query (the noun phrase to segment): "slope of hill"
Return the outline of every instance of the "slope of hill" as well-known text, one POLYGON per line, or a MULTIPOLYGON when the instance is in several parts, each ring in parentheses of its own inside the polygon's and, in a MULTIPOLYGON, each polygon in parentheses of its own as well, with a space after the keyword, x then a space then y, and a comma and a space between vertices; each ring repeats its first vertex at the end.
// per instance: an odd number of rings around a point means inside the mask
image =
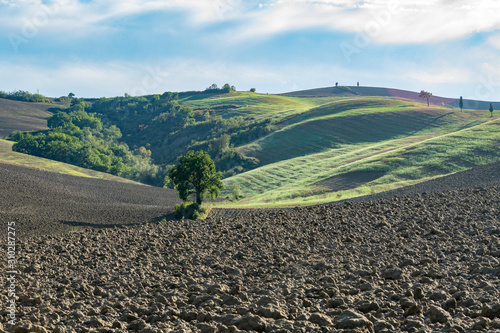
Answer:
POLYGON ((435 107, 428 108, 419 103, 408 102, 386 98, 359 97, 345 99, 313 108, 301 114, 290 117, 277 125, 280 129, 248 145, 241 147, 241 151, 260 160, 262 165, 281 161, 300 156, 308 155, 334 148, 339 148, 354 144, 380 142, 391 139, 435 133, 443 133, 461 128, 473 124, 480 119, 479 114, 470 113, 464 114, 455 114, 448 109, 435 107))
MULTIPOLYGON (((365 96, 380 97, 389 97, 419 102, 423 101, 419 96, 418 92, 407 91, 393 88, 353 86, 339 86, 337 87, 331 87, 303 90, 280 94, 282 96, 308 98, 341 97, 365 96)), ((437 96, 433 96, 430 100, 430 104, 436 105, 440 106, 444 104, 455 108, 459 108, 459 98, 449 98, 437 96)), ((464 99, 464 108, 474 110, 488 110, 490 102, 475 100, 468 99, 464 99)), ((494 102, 493 105, 495 110, 500 110, 500 102, 494 102)))
POLYGON ((500 162, 497 162, 479 166, 449 175, 436 178, 413 185, 402 187, 397 189, 366 196, 357 197, 347 200, 352 202, 371 201, 382 199, 389 199, 395 197, 400 197, 416 195, 425 193, 429 194, 434 193, 441 193, 447 191, 455 191, 473 189, 478 190, 490 187, 500 187, 500 162))
POLYGON ((49 172, 23 166, 7 164, 0 162, 0 220, 5 221, 15 221, 17 226, 17 235, 21 237, 72 231, 87 227, 99 228, 146 223, 166 217, 170 217, 174 210, 174 205, 179 202, 175 191, 166 189, 135 184, 66 175, 53 172, 49 172))
POLYGON ((499 160, 496 115, 492 118, 487 110, 466 109, 462 112, 445 103, 456 103, 451 99, 433 98, 434 104, 430 107, 413 92, 375 87, 335 87, 273 95, 245 92, 216 93, 190 92, 138 97, 120 97, 93 101, 88 108, 107 124, 118 126, 123 134, 123 140, 133 149, 146 146, 156 164, 174 164, 178 156, 192 149, 209 151, 218 168, 225 172, 227 189, 224 195, 230 195, 234 184, 239 184, 244 198, 231 205, 288 205, 309 204, 334 201, 405 186, 499 160))
POLYGON ((48 129, 46 120, 51 116, 51 113, 47 110, 54 105, 48 104, 22 102, 0 98, 0 138, 6 137, 14 131, 33 131, 46 130, 48 129))
POLYGON ((16 152, 12 151, 13 142, 0 139, 0 163, 23 166, 46 171, 75 176, 111 180, 128 183, 137 183, 130 180, 105 173, 83 168, 68 164, 48 159, 16 152))
POLYGON ((368 144, 353 145, 274 163, 230 178, 226 180, 227 187, 231 188, 234 182, 239 183, 244 197, 237 205, 261 206, 309 204, 334 201, 384 191, 417 183, 422 181, 494 162, 500 161, 500 150, 498 144, 500 137, 499 118, 489 122, 446 134, 425 136, 414 136, 368 144))

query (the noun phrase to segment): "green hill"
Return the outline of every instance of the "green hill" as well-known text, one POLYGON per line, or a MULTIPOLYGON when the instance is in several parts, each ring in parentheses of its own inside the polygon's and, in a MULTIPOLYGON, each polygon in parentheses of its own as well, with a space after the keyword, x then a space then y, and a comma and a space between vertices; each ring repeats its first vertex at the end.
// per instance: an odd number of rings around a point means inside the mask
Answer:
MULTIPOLYGON (((494 162, 500 160, 500 134, 499 119, 486 117, 483 112, 459 114, 444 113, 440 117, 437 109, 428 113, 422 113, 422 120, 435 113, 434 121, 427 122, 428 126, 424 127, 415 118, 419 116, 416 112, 403 112, 394 121, 383 128, 380 114, 375 114, 366 120, 366 124, 356 127, 337 127, 348 141, 330 149, 293 158, 281 160, 248 172, 226 179, 226 187, 231 188, 233 183, 239 183, 244 198, 235 204, 241 206, 264 206, 312 204, 334 201, 384 191, 465 170, 469 168, 494 162), (396 122, 410 124, 414 121, 414 130, 410 125, 398 127, 396 122), (359 136, 359 128, 365 128, 364 132, 359 136), (391 128, 396 130, 389 132, 391 128)), ((275 155, 282 156, 295 149, 291 148, 280 153, 279 149, 275 149, 275 155)), ((309 133, 316 134, 317 127, 310 126, 309 133)), ((346 119, 340 118, 339 124, 346 124, 346 119)), ((304 125, 304 137, 307 132, 304 125)), ((336 129, 331 127, 334 134, 336 129)))
POLYGON ((386 98, 368 98, 364 97, 338 101, 315 108, 287 120, 281 129, 240 149, 248 155, 258 158, 263 165, 344 146, 370 142, 374 143, 411 135, 421 135, 427 132, 443 132, 447 127, 451 130, 465 126, 473 121, 470 116, 462 117, 456 116, 446 108, 425 108, 420 104, 386 98))
POLYGON ((75 176, 111 180, 128 183, 138 183, 119 177, 114 176, 106 173, 95 171, 56 161, 44 158, 33 156, 12 151, 13 142, 0 139, 0 163, 12 164, 19 165, 41 170, 70 175, 75 176))
MULTIPOLYGON (((134 97, 103 98, 76 102, 87 112, 99 118, 106 130, 115 125, 118 143, 126 145, 134 153, 150 156, 152 163, 165 171, 181 155, 190 150, 207 150, 225 176, 226 190, 222 196, 234 196, 237 186, 243 197, 236 201, 225 201, 217 205, 236 206, 273 206, 311 204, 339 200, 400 187, 500 160, 498 123, 496 115, 491 119, 488 110, 479 108, 486 102, 467 101, 473 108, 461 110, 456 107, 456 99, 433 97, 430 107, 418 97, 418 93, 392 89, 369 87, 332 87, 277 95, 272 95, 247 92, 190 92, 134 97)), ((9 154, 6 147, 0 158, 9 154)), ((28 161, 42 165, 49 162, 28 161)), ((26 159, 24 155, 15 157, 19 160, 26 159)), ((86 140, 93 140, 88 134, 86 140)))

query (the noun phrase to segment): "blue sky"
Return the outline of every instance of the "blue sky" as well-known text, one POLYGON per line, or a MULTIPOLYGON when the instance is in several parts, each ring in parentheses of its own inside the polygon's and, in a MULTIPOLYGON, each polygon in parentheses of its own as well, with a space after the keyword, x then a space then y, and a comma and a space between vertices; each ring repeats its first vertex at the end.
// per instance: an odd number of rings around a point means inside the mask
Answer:
POLYGON ((237 0, 0 0, 0 90, 9 91, 21 89, 56 97, 72 92, 81 97, 119 96, 124 94, 139 95, 172 91, 203 90, 214 82, 220 86, 227 82, 241 90, 256 88, 258 92, 276 93, 342 84, 390 87, 417 91, 426 90, 441 96, 500 101, 500 14, 500 2, 493 0, 424 0, 417 2, 405 0, 368 0, 364 1, 334 0, 243 1, 237 0))

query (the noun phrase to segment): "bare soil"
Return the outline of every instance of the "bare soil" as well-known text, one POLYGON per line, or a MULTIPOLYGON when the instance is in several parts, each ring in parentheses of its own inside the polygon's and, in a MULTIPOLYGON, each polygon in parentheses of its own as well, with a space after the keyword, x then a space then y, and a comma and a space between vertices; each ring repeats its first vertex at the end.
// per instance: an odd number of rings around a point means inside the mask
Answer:
MULTIPOLYGON (((3 330, 19 332, 339 332, 439 332, 500 331, 500 186, 490 185, 499 182, 484 175, 499 175, 497 163, 472 172, 437 180, 426 189, 442 189, 423 193, 416 188, 408 195, 393 193, 391 197, 330 205, 289 209, 230 211, 202 221, 174 221, 110 228, 90 228, 78 233, 54 234, 48 223, 41 228, 18 214, 19 230, 31 226, 48 234, 18 239, 16 290, 16 327, 6 325, 8 310, 0 308, 3 330)), ((151 217, 164 200, 165 214, 173 202, 156 197, 146 188, 91 180, 92 186, 83 181, 36 174, 2 166, 1 180, 8 179, 16 186, 4 187, 0 192, 28 189, 15 196, 24 203, 16 205, 18 211, 34 211, 44 205, 82 209, 81 221, 86 220, 85 214, 96 218, 91 209, 95 207, 109 213, 109 223, 126 224, 130 213, 148 212, 151 217), (119 206, 128 213, 119 214, 119 206)), ((2 305, 8 301, 7 286, 1 292, 2 305)), ((1 202, 15 203, 2 193, 1 202)), ((15 214, 2 205, 2 214, 15 214)), ((157 196, 170 192, 155 188, 157 196)), ((95 226, 106 225, 106 217, 95 226)), ((1 258, 5 266, 5 251, 1 258)))
POLYGON ((0 98, 0 137, 4 137, 10 134, 14 131, 34 131, 47 130, 47 120, 52 114, 47 110, 55 105, 48 104, 34 103, 23 102, 5 99, 0 98))
POLYGON ((180 202, 175 191, 156 187, 65 175, 15 165, 0 163, 0 222, 12 221, 16 222, 19 237, 53 234, 58 234, 78 230, 87 227, 99 228, 146 223, 155 221, 164 218, 173 218, 174 205, 180 202))

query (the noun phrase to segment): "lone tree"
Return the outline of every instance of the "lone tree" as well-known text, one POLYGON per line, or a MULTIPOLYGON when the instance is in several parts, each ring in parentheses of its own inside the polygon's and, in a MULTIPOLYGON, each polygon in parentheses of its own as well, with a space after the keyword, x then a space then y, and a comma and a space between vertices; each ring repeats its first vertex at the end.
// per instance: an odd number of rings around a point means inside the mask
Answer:
POLYGON ((201 205, 205 197, 215 198, 219 196, 222 189, 224 189, 224 185, 222 182, 222 172, 216 172, 214 163, 208 154, 202 151, 189 151, 186 155, 180 157, 180 163, 169 172, 169 177, 172 180, 180 198, 185 204, 188 200, 190 195, 195 193, 196 199, 196 204, 201 205))
POLYGON ((429 105, 429 99, 433 96, 432 93, 422 90, 421 91, 419 95, 420 98, 428 100, 427 101, 428 107, 429 105))
POLYGON ((489 110, 491 114, 491 117, 493 117, 493 112, 494 110, 493 105, 494 104, 490 103, 489 110))
POLYGON ((463 110, 463 99, 461 95, 460 97, 459 106, 461 110, 462 112, 463 110))

